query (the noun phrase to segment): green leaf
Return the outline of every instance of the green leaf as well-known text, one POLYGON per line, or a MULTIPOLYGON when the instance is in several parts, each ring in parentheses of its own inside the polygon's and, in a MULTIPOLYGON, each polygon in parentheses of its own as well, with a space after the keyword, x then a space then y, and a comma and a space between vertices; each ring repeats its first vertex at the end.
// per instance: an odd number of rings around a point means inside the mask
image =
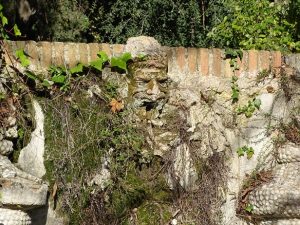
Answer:
POLYGON ((66 76, 62 75, 56 75, 51 78, 51 79, 54 83, 61 84, 65 84, 66 78, 66 76))
POLYGON ((126 64, 128 60, 132 59, 131 53, 127 52, 128 53, 125 53, 120 57, 126 64))
POLYGON ((255 107, 258 109, 260 109, 261 104, 261 100, 259 99, 255 99, 253 102, 255 107))
POLYGON ((7 19, 1 12, 0 15, 2 21, 2 25, 3 27, 8 24, 8 20, 7 19))
POLYGON ((246 117, 248 118, 252 117, 253 113, 254 112, 248 111, 246 111, 245 114, 246 117))
POLYGON ((38 80, 38 78, 32 71, 26 70, 24 74, 29 78, 33 80, 38 80))
POLYGON ((0 96, 0 100, 2 100, 6 98, 6 97, 5 93, 2 93, 1 91, 0 96))
POLYGON ((109 59, 107 55, 104 51, 101 51, 97 53, 97 55, 101 60, 102 58, 102 63, 104 63, 108 61, 109 59))
POLYGON ((251 213, 253 211, 254 207, 252 204, 248 204, 246 208, 244 209, 248 212, 251 213))
POLYGON ((75 67, 71 68, 70 71, 71 74, 75 74, 83 72, 83 64, 82 63, 78 63, 75 67))
POLYGON ((246 152, 247 156, 247 159, 251 159, 254 154, 254 149, 251 147, 249 147, 246 152))
POLYGON ((238 79, 238 77, 234 75, 233 77, 232 75, 232 82, 236 82, 238 79))
POLYGON ((241 61, 243 57, 243 51, 241 50, 237 50, 237 55, 240 59, 241 61))
POLYGON ((90 65, 91 67, 96 69, 100 71, 104 70, 103 69, 103 61, 100 57, 99 59, 91 62, 90 65))
POLYGON ((237 102, 239 98, 239 92, 235 90, 233 90, 232 93, 231 97, 233 102, 237 102))
POLYGON ((44 79, 42 83, 43 86, 49 88, 55 83, 52 81, 47 80, 49 79, 44 79))
POLYGON ((126 71, 127 74, 127 65, 125 61, 124 61, 120 58, 112 57, 111 60, 111 67, 116 67, 125 71, 126 71))
POLYGON ((146 59, 147 55, 145 54, 139 53, 137 56, 138 59, 142 60, 142 61, 146 59))
POLYGON ((62 86, 60 88, 61 91, 67 91, 70 87, 70 83, 68 82, 66 83, 62 86))
POLYGON ((240 149, 239 147, 237 151, 236 151, 239 157, 244 156, 244 151, 242 147, 240 147, 240 149))
POLYGON ((3 7, 1 3, 0 5, 0 11, 4 10, 3 9, 3 7))
POLYGON ((28 67, 30 64, 30 62, 27 56, 25 55, 24 50, 21 49, 16 51, 16 56, 20 61, 22 66, 24 67, 28 67))
POLYGON ((25 132, 23 128, 19 128, 17 131, 18 137, 20 139, 22 139, 24 136, 25 132))
POLYGON ((50 65, 49 72, 51 75, 51 76, 62 75, 66 75, 66 69, 61 67, 51 66, 50 65))
POLYGON ((13 26, 15 36, 21 36, 21 33, 17 25, 15 23, 14 28, 13 26))

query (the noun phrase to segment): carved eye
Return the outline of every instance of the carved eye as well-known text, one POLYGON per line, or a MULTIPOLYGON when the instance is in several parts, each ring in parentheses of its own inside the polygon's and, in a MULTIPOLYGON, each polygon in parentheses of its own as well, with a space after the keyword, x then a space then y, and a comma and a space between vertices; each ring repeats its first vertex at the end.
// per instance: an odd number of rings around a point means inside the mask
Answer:
POLYGON ((163 79, 158 81, 160 85, 160 86, 165 87, 169 86, 168 85, 168 80, 167 79, 163 79))

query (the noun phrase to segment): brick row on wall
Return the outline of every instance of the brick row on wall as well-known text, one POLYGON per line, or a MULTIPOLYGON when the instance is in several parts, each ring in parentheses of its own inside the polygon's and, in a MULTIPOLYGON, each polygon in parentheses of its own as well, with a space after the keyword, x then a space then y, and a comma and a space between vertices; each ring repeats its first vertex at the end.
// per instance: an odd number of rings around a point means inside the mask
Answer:
MULTIPOLYGON (((225 59, 225 51, 221 49, 211 48, 213 49, 201 48, 184 48, 181 47, 177 48, 170 48, 169 55, 169 73, 195 74, 199 74, 201 76, 208 76, 231 77, 233 74, 233 70, 230 66, 230 59, 225 59)), ((281 52, 275 51, 265 51, 249 50, 247 51, 243 51, 243 56, 242 60, 238 59, 237 62, 239 66, 239 70, 235 70, 235 74, 239 76, 244 75, 254 75, 263 70, 277 70, 281 67, 282 61, 282 57, 281 52)))
POLYGON ((117 44, 113 45, 105 44, 92 43, 86 44, 87 43, 51 42, 46 42, 24 41, 5 41, 5 48, 7 51, 5 55, 5 59, 8 64, 12 64, 16 62, 12 57, 8 57, 14 55, 16 50, 23 49, 28 55, 31 62, 31 69, 40 70, 46 69, 52 65, 70 67, 76 66, 75 65, 80 62, 86 64, 92 61, 97 59, 97 53, 100 51, 104 51, 110 56, 116 56, 122 54, 124 49, 124 45, 117 44))
MULTIPOLYGON (((109 45, 111 44, 88 43, 90 44, 82 43, 45 42, 23 41, 6 41, 5 44, 7 52, 6 57, 6 62, 9 64, 15 63, 11 56, 9 59, 8 55, 13 55, 17 49, 24 49, 27 54, 29 55, 31 63, 31 69, 41 70, 47 68, 52 65, 72 67, 73 66, 80 62, 87 64, 97 58, 97 53, 102 50, 106 52, 109 56, 113 56, 120 55, 124 50, 124 45, 119 44, 109 45)), ((167 46, 168 56, 168 69, 171 74, 177 73, 182 74, 198 74, 201 76, 210 76, 229 77, 234 75, 229 63, 230 59, 225 59, 225 55, 224 50, 214 48, 210 49, 204 48, 188 48, 178 47, 168 48, 167 46)), ((238 62, 240 69, 236 71, 236 75, 254 75, 265 69, 268 70, 278 69, 282 64, 282 56, 280 52, 276 51, 264 51, 250 50, 244 51, 242 60, 238 60, 238 62)))

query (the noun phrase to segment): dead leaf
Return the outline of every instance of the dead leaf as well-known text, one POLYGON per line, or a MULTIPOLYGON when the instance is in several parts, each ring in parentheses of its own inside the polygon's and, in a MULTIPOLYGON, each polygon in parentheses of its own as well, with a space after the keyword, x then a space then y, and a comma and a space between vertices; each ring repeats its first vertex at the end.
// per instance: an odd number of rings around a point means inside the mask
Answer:
POLYGON ((269 94, 270 93, 274 93, 275 91, 275 89, 271 86, 267 86, 267 88, 266 88, 269 94))
POLYGON ((57 182, 55 182, 52 189, 52 198, 54 199, 56 196, 58 187, 57 182))
POLYGON ((121 111, 124 107, 124 105, 122 101, 119 101, 114 98, 113 98, 110 103, 109 105, 111 106, 111 110, 113 113, 121 111))

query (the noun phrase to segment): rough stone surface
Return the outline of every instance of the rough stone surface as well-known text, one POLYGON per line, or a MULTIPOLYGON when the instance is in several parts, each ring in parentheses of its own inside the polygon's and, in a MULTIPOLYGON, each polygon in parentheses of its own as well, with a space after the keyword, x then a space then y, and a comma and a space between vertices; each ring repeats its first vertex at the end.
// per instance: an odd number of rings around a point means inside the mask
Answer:
POLYGON ((44 164, 44 153, 45 145, 44 140, 45 142, 44 131, 44 116, 41 107, 36 100, 32 100, 34 101, 32 102, 35 114, 35 121, 36 127, 34 131, 33 131, 31 135, 31 139, 28 145, 24 147, 21 151, 18 159, 18 163, 22 170, 23 170, 35 176, 40 178, 44 176, 46 172, 44 164))
POLYGON ((133 57, 135 57, 141 55, 158 55, 162 53, 161 45, 159 44, 157 40, 156 40, 152 37, 142 36, 138 36, 140 37, 132 37, 128 39, 126 44, 125 47, 125 52, 130 52, 133 57))
MULTIPOLYGON (((129 69, 130 76, 119 78, 121 95, 129 108, 133 110, 131 118, 137 125, 146 128, 144 155, 151 153, 168 163, 168 168, 164 171, 169 187, 174 190, 194 191, 202 184, 197 183, 200 174, 199 163, 204 163, 216 153, 225 153, 225 162, 217 162, 226 164, 228 171, 224 171, 218 178, 226 180, 225 185, 215 187, 218 197, 212 200, 212 208, 208 212, 214 220, 215 224, 226 225, 242 225, 246 224, 236 213, 240 191, 248 175, 256 171, 273 170, 272 180, 259 186, 249 194, 249 201, 254 207, 252 214, 260 218, 259 225, 286 225, 299 224, 300 213, 300 156, 299 143, 293 143, 288 139, 278 149, 278 142, 282 134, 282 124, 287 125, 292 122, 300 128, 299 82, 291 83, 289 76, 285 82, 271 73, 259 79, 256 77, 258 69, 269 67, 271 62, 279 68, 281 64, 281 54, 277 54, 276 62, 271 60, 270 56, 275 53, 251 51, 244 55, 248 58, 239 63, 247 73, 240 71, 233 72, 229 66, 225 67, 227 75, 238 74, 239 99, 237 103, 232 103, 232 82, 230 77, 221 77, 225 65, 221 63, 223 51, 203 49, 198 50, 181 48, 173 49, 171 63, 168 68, 165 49, 153 38, 143 36, 128 39, 124 52, 131 52, 132 56, 148 55, 145 61, 133 61, 129 69), (255 98, 261 101, 260 109, 255 109, 249 118, 243 113, 237 114, 238 107, 246 106, 255 98), (254 155, 247 157, 246 153, 239 157, 236 151, 243 146, 254 147, 254 155)), ((13 151, 13 140, 16 136, 16 122, 14 116, 7 118, 6 127, 0 131, 0 179, 3 183, 0 190, 4 193, 3 204, 4 208, 0 208, 0 217, 5 225, 11 220, 5 215, 16 215, 17 221, 14 225, 29 224, 28 214, 23 211, 5 209, 6 205, 13 206, 20 205, 22 210, 29 209, 46 204, 45 194, 47 187, 37 178, 44 175, 43 159, 44 145, 43 117, 40 108, 36 106, 36 128, 32 135, 29 145, 22 150, 19 161, 22 170, 18 169, 5 157, 13 151)), ((110 177, 109 164, 103 163, 102 169, 91 181, 90 185, 98 185, 102 190, 110 177)), ((51 225, 63 223, 50 208, 41 214, 43 223, 48 212, 47 224, 51 225)), ((88 91, 90 96, 101 97, 101 88, 92 85, 88 91)), ((298 69, 297 55, 286 59, 289 66, 298 69)), ((169 222, 180 224, 182 218, 178 217, 169 222)), ((103 78, 109 80, 114 78, 104 72, 103 78)), ((34 210, 30 215, 33 219, 39 212, 34 210)), ((0 91, 4 88, 0 84, 0 91)))
POLYGON ((279 92, 279 100, 284 103, 280 105, 274 104, 272 108, 274 109, 275 113, 271 112, 270 114, 273 121, 272 125, 276 124, 276 120, 280 119, 281 123, 276 126, 283 131, 283 135, 279 132, 272 136, 275 138, 275 142, 282 139, 279 146, 273 146, 273 153, 276 161, 271 168, 273 175, 272 180, 259 186, 249 194, 249 203, 253 205, 253 215, 258 217, 260 221, 259 225, 272 224, 299 224, 300 212, 300 159, 300 143, 298 143, 296 137, 299 136, 299 130, 295 131, 291 130, 291 123, 297 123, 297 119, 295 122, 295 112, 298 111, 300 104, 300 98, 299 94, 300 86, 291 80, 287 80, 285 84, 284 97, 282 93, 279 92), (278 107, 283 113, 282 114, 278 113, 278 107), (289 136, 291 131, 294 136, 289 136), (271 217, 273 221, 269 221, 271 217), (283 125, 286 128, 282 128, 283 125))
POLYGON ((274 220, 264 221, 259 224, 261 225, 300 225, 300 219, 288 219, 286 220, 274 220))
POLYGON ((46 205, 47 193, 48 189, 47 185, 42 183, 42 180, 23 171, 17 168, 5 157, 0 155, 0 177, 1 187, 0 189, 1 197, 0 201, 3 206, 12 207, 17 206, 21 207, 25 209, 46 205))
MULTIPOLYGON (((46 205, 47 201, 48 185, 46 184, 39 178, 27 173, 19 168, 10 161, 7 156, 10 156, 14 149, 14 142, 18 135, 17 128, 16 109, 14 103, 11 99, 7 99, 5 103, 9 116, 2 114, 2 118, 0 130, 0 224, 7 225, 32 225, 32 220, 27 211, 33 209, 46 205)), ((1 88, 2 86, 3 79, 0 80, 1 88)))
POLYGON ((0 224, 5 225, 31 225, 31 219, 28 215, 28 214, 20 210, 16 210, 6 209, 0 208, 0 224))

